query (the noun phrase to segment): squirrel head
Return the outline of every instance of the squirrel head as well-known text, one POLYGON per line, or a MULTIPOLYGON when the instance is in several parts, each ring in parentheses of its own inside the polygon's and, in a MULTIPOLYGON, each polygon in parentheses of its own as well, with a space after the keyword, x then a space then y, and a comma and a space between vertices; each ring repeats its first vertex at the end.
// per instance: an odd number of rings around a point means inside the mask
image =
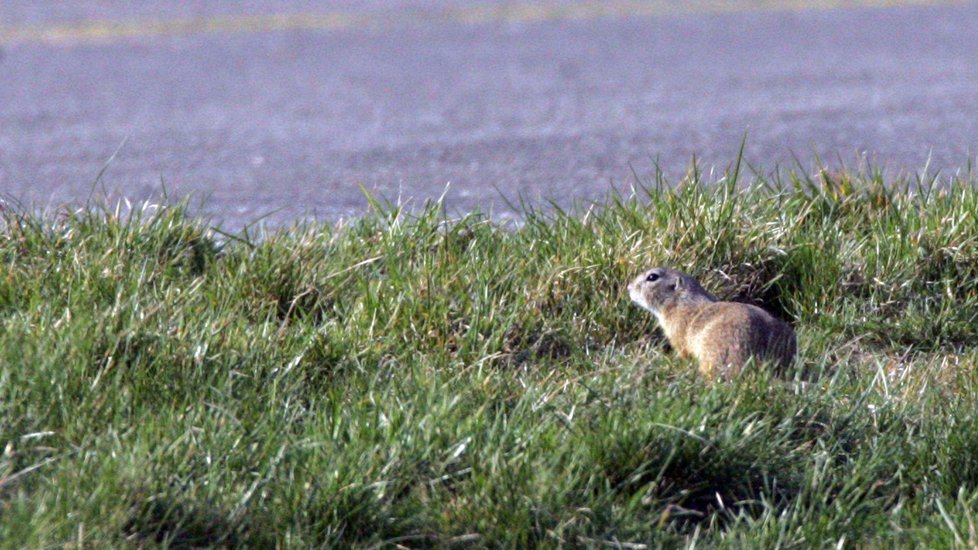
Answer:
POLYGON ((675 306, 686 303, 707 302, 717 301, 715 297, 708 293, 692 276, 673 269, 662 267, 654 267, 647 270, 635 278, 628 286, 629 296, 633 302, 654 314, 661 322, 664 312, 675 306))

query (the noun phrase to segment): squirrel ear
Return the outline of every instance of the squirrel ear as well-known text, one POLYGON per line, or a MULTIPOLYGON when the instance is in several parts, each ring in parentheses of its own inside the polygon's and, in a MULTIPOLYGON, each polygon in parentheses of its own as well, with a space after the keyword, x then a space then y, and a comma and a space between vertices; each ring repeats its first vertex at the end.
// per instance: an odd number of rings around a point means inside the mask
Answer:
POLYGON ((678 291, 682 289, 685 285, 684 284, 683 277, 679 276, 681 277, 676 277, 675 281, 673 285, 673 289, 678 291))

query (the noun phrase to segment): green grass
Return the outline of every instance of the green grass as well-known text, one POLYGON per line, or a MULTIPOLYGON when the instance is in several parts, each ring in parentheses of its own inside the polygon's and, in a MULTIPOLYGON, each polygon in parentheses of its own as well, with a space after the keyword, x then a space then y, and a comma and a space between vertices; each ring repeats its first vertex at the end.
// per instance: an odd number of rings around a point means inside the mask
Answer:
POLYGON ((265 235, 225 236, 176 207, 142 209, 126 217, 106 208, 41 215, 5 209, 0 231, 0 547, 366 547, 383 545, 466 547, 836 547, 973 547, 978 544, 978 191, 974 177, 898 180, 867 174, 736 176, 703 183, 695 173, 676 186, 650 180, 634 198, 614 197, 584 213, 528 209, 519 228, 504 228, 477 213, 448 221, 437 203, 415 211, 374 203, 371 214, 338 227, 299 226, 265 235), (801 359, 784 379, 753 371, 730 384, 709 385, 669 351, 650 316, 628 302, 623 287, 632 275, 654 263, 688 270, 721 297, 757 302, 797 327, 801 359))

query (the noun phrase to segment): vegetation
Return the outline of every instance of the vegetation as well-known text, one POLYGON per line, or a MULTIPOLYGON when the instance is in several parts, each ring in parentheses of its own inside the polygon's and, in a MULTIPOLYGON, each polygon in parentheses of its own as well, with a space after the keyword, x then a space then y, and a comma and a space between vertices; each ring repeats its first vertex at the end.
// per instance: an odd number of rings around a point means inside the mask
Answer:
POLYGON ((370 215, 335 227, 302 225, 274 233, 226 235, 175 207, 145 207, 127 215, 104 207, 42 215, 8 208, 0 221, 0 539, 2 547, 364 547, 388 545, 466 547, 804 547, 976 547, 978 536, 978 191, 974 177, 888 179, 878 172, 744 177, 737 170, 707 183, 695 171, 675 187, 657 176, 632 197, 615 196, 583 213, 526 209, 519 227, 504 227, 477 213, 448 221, 438 203, 414 211, 374 202, 370 215), (625 281, 652 263, 682 267, 724 298, 757 302, 797 327, 801 357, 788 377, 776 378, 759 368, 730 384, 709 385, 668 349, 651 316, 627 302, 625 281))

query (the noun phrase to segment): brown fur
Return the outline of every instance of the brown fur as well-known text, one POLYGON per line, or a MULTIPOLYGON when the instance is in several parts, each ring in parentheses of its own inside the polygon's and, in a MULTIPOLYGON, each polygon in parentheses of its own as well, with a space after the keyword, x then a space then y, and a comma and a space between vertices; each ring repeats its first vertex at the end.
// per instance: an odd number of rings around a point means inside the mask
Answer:
POLYGON ((791 327, 756 306, 740 303, 719 301, 689 275, 672 269, 658 267, 648 270, 634 279, 628 286, 629 295, 633 301, 654 314, 673 348, 682 356, 695 358, 702 373, 710 379, 718 377, 728 379, 739 372, 750 359, 772 363, 780 369, 788 367, 795 357, 797 346, 796 337, 791 327))

